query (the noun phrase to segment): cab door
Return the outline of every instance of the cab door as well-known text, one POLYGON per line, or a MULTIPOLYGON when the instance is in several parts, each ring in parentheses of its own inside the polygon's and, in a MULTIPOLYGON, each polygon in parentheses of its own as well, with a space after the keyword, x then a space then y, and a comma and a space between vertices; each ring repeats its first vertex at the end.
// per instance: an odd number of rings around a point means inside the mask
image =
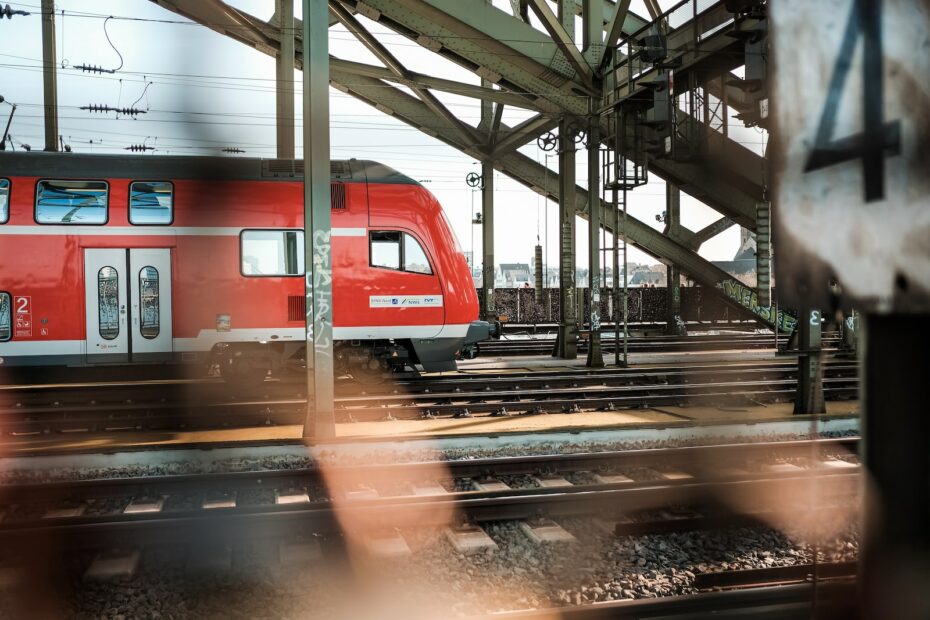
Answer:
POLYGON ((369 311, 378 324, 391 326, 393 337, 431 338, 439 335, 443 328, 445 313, 442 289, 437 271, 420 242, 412 233, 398 230, 371 230, 370 234, 370 264, 374 277, 369 286, 369 311))
POLYGON ((86 337, 86 359, 88 363, 124 363, 129 361, 129 346, 130 340, 128 326, 127 253, 126 249, 85 249, 84 254, 86 337))

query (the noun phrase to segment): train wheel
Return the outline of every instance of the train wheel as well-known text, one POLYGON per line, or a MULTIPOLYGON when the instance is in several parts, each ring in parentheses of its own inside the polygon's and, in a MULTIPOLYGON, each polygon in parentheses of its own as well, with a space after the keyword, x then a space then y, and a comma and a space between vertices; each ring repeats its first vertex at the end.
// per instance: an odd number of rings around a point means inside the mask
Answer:
POLYGON ((366 362, 355 365, 351 370, 351 374, 356 381, 367 384, 375 384, 383 382, 385 371, 380 360, 373 358, 366 362))
POLYGON ((221 365, 221 373, 226 382, 239 390, 246 391, 252 390, 258 388, 265 380, 268 374, 268 366, 261 360, 257 360, 246 357, 234 357, 229 360, 227 364, 221 365))

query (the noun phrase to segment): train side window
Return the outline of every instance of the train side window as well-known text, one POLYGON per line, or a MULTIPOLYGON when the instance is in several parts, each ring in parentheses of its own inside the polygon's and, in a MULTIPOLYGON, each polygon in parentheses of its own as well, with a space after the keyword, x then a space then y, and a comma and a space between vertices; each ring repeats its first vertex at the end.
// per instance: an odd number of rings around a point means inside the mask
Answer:
POLYGON ((140 332, 145 339, 154 339, 160 334, 160 313, 159 274, 157 269, 151 266, 146 266, 139 271, 139 282, 140 332))
POLYGON ((304 259, 304 231, 284 230, 244 230, 240 236, 241 264, 241 273, 245 276, 286 276, 301 275, 305 274, 304 259))
POLYGON ((401 237, 402 233, 395 231, 378 231, 370 233, 370 266, 399 270, 401 269, 401 237))
POLYGON ((0 292, 0 342, 5 342, 10 340, 12 335, 11 326, 11 297, 9 293, 4 292, 0 292))
POLYGON ((129 222, 134 225, 167 225, 173 222, 173 184, 169 182, 157 181, 137 181, 130 183, 129 191, 129 222))
POLYGON ((8 222, 10 209, 9 203, 10 189, 11 185, 9 179, 0 179, 0 225, 8 222))
POLYGON ((104 266, 98 272, 98 327, 101 337, 106 340, 114 340, 119 334, 119 299, 118 276, 116 269, 110 266, 104 266))
POLYGON ((404 270, 410 272, 424 274, 430 274, 432 273, 428 259, 423 249, 417 240, 413 236, 404 233, 404 270))
POLYGON ((40 224, 106 224, 108 216, 108 183, 103 181, 40 180, 37 184, 35 221, 40 224))

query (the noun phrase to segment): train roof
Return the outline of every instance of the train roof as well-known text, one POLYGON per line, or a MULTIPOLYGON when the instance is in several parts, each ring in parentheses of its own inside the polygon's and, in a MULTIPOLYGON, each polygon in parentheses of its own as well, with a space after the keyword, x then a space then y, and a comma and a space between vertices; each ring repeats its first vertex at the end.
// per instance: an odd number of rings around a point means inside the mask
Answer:
MULTIPOLYGON (((295 180, 303 178, 304 164, 303 159, 270 159, 227 157, 91 154, 32 151, 28 152, 0 152, 0 176, 26 176, 71 178, 184 179, 225 180, 295 180)), ((340 181, 419 185, 416 181, 386 165, 368 160, 349 159, 345 160, 330 160, 331 179, 340 181)))

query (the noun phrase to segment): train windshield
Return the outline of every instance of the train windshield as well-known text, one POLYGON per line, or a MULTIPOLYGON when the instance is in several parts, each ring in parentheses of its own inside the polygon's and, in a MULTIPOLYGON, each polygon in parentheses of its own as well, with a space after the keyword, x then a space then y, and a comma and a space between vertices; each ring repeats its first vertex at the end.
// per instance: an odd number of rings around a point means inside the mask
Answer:
POLYGON ((108 184, 104 181, 82 181, 44 180, 38 182, 36 193, 36 221, 41 224, 105 224, 107 220, 108 194, 108 184))

